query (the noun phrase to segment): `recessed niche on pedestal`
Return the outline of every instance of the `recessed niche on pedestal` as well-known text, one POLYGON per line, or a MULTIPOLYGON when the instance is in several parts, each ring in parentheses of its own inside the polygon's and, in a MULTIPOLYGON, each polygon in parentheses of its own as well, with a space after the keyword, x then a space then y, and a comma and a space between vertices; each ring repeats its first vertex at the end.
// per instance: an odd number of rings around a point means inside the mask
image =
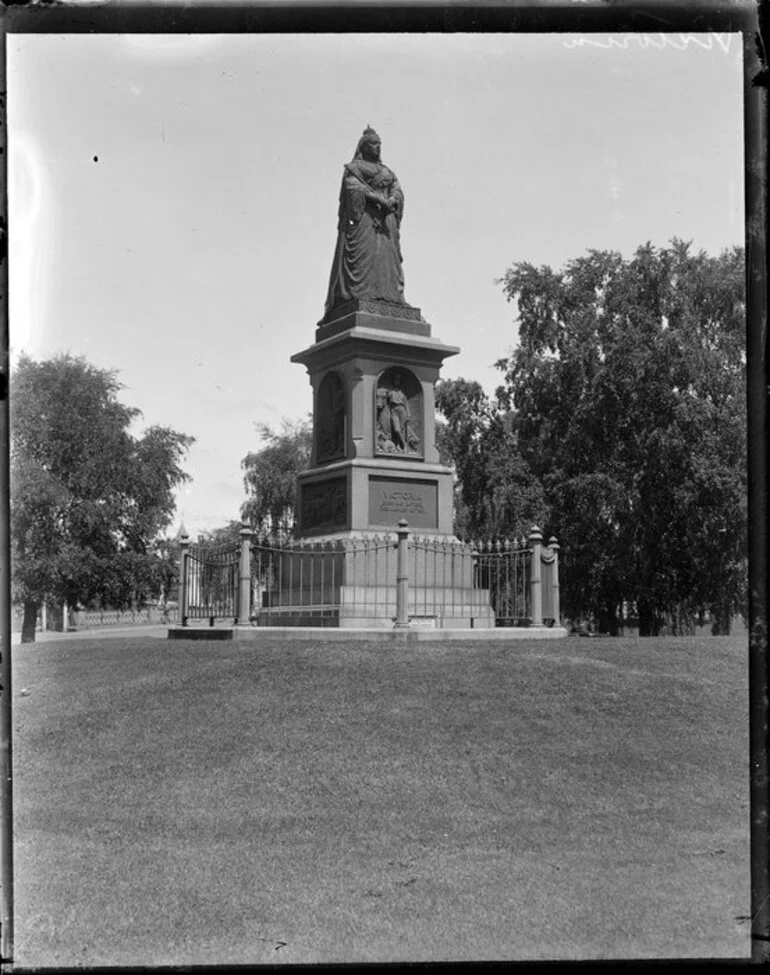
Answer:
POLYGON ((344 458, 346 454, 346 400, 344 383, 338 372, 332 370, 323 377, 318 388, 318 400, 315 415, 316 457, 318 463, 326 463, 344 458))
POLYGON ((374 450, 376 456, 421 459, 424 453, 424 415, 422 390, 420 382, 410 370, 400 366, 387 368, 378 377, 375 392, 374 450))
POLYGON ((303 530, 337 530, 345 528, 348 520, 347 487, 347 476, 338 476, 325 481, 313 482, 303 485, 300 491, 299 523, 303 530))

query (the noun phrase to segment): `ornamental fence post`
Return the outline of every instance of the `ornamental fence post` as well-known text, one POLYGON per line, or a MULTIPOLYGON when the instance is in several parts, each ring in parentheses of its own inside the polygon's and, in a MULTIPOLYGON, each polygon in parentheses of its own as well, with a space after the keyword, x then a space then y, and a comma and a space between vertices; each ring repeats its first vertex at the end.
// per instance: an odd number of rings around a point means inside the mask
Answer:
POLYGON ((251 528, 244 524, 240 531, 241 545, 240 553, 238 599, 236 621, 236 625, 248 625, 250 617, 251 589, 251 540, 254 533, 251 528))
POLYGON ((188 535, 185 532, 180 539, 180 579, 179 583, 180 589, 180 618, 182 627, 187 626, 188 604, 189 595, 188 590, 188 567, 190 540, 188 535))
POLYGON ((548 548, 553 556, 551 575, 551 585, 552 593, 551 602, 555 626, 560 626, 560 599, 559 576, 559 553, 560 547, 555 537, 551 536, 548 543, 548 548))
POLYGON ((397 528, 397 562, 396 585, 396 616, 394 628, 400 629, 409 627, 408 608, 408 561, 407 557, 409 530, 407 520, 402 518, 399 522, 397 528))
POLYGON ((530 551, 531 566, 530 581, 532 626, 542 626, 542 569, 541 558, 543 537, 539 527, 533 525, 528 540, 530 551))

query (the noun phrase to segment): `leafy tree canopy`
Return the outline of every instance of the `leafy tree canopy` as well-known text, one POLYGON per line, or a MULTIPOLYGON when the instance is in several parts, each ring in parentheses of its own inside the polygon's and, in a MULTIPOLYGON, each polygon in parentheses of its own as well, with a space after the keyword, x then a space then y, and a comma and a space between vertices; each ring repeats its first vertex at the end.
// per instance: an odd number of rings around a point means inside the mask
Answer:
POLYGON ((437 441, 442 460, 456 467, 458 482, 455 494, 455 533, 475 538, 503 537, 516 538, 527 535, 533 524, 543 522, 545 507, 541 485, 532 473, 518 448, 517 437, 509 412, 501 408, 499 403, 491 402, 478 382, 461 379, 439 381, 436 388, 436 405, 445 422, 437 424, 437 441))
POLYGON ((310 462, 312 438, 312 419, 308 417, 295 423, 284 418, 279 432, 266 424, 256 424, 256 430, 265 444, 260 450, 247 454, 241 464, 244 475, 244 486, 248 497, 241 507, 241 515, 245 522, 260 533, 290 534, 294 531, 297 496, 297 474, 308 468, 310 462))
POLYGON ((692 252, 689 243, 674 239, 666 249, 643 245, 628 261, 616 252, 591 251, 557 271, 520 262, 510 268, 501 282, 507 298, 517 307, 519 346, 497 364, 505 376, 497 397, 511 412, 520 455, 542 485, 549 507, 549 522, 566 552, 562 574, 565 598, 571 614, 595 612, 612 631, 622 602, 636 604, 642 633, 655 633, 663 617, 673 619, 709 609, 722 630, 736 611, 744 611, 746 595, 746 477, 744 256, 738 247, 716 256, 692 252))
POLYGON ((22 640, 34 639, 34 622, 39 605, 47 598, 88 605, 97 602, 121 607, 162 585, 163 570, 159 566, 159 534, 170 525, 174 510, 174 489, 189 478, 180 465, 194 439, 165 427, 152 426, 139 438, 129 432, 140 411, 122 404, 118 398, 122 388, 114 371, 99 369, 80 357, 64 355, 40 363, 22 355, 12 376, 11 437, 11 526, 14 597, 25 606, 22 640))
POLYGON ((195 542, 197 550, 202 553, 211 554, 237 551, 242 543, 240 533, 244 523, 237 521, 231 521, 224 525, 217 528, 204 531, 199 533, 195 542))

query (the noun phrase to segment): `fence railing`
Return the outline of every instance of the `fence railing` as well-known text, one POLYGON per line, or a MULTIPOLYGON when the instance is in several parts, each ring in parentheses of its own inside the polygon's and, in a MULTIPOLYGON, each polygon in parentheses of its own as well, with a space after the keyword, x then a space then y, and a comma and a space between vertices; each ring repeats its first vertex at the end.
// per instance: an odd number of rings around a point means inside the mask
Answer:
POLYGON ((348 539, 344 542, 298 542, 280 545, 266 540, 256 541, 251 547, 252 620, 261 625, 280 625, 287 620, 300 625, 337 625, 342 611, 347 618, 362 621, 384 618, 395 613, 395 590, 396 548, 387 536, 377 535, 348 539))
POLYGON ((210 553, 182 538, 180 616, 183 627, 192 619, 208 619, 212 627, 216 620, 229 619, 241 625, 277 626, 412 626, 422 623, 444 627, 470 625, 475 627, 552 625, 559 622, 558 545, 553 537, 545 546, 539 528, 533 528, 528 539, 474 542, 443 538, 411 536, 406 521, 401 521, 393 533, 334 540, 279 542, 257 537, 244 526, 239 549, 210 553))
POLYGON ((107 627, 134 626, 174 623, 178 622, 180 618, 178 609, 174 607, 163 607, 159 605, 149 605, 140 609, 132 610, 99 609, 95 610, 89 609, 71 610, 69 616, 69 628, 80 630, 107 627))

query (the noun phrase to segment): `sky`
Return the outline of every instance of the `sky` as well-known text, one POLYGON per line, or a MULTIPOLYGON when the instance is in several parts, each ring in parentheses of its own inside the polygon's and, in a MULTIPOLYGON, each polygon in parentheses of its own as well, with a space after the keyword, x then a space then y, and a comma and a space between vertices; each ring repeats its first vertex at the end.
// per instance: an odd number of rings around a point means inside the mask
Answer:
POLYGON ((614 249, 628 256, 645 241, 663 247, 675 235, 712 254, 744 242, 741 42, 736 35, 577 35, 551 34, 235 35, 8 35, 10 353, 44 359, 66 351, 119 374, 124 402, 143 411, 137 430, 159 423, 196 437, 185 466, 193 481, 179 490, 174 533, 182 517, 191 536, 236 520, 245 497, 240 460, 262 445, 255 425, 303 419, 313 405, 307 373, 289 357, 311 345, 323 310, 334 248, 341 172, 368 123, 382 136, 382 159, 398 176, 406 198, 401 232, 407 302, 420 307, 436 338, 463 350, 445 362, 442 377, 477 379, 491 395, 502 377, 493 364, 516 345, 515 313, 497 281, 518 260, 557 267, 591 249, 614 249))

